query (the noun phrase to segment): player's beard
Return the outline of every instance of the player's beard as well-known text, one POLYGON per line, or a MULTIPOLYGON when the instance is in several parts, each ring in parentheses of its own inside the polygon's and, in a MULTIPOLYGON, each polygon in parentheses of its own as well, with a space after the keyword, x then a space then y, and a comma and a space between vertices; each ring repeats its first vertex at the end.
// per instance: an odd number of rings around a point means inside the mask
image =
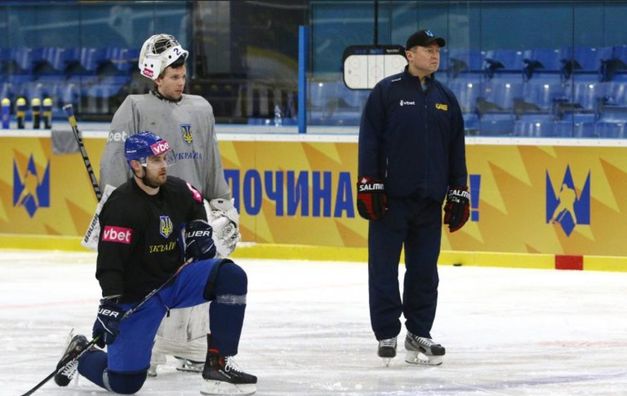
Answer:
POLYGON ((157 188, 166 183, 167 177, 165 170, 157 173, 157 174, 158 175, 150 176, 147 171, 142 178, 142 182, 147 186, 151 188, 157 188))

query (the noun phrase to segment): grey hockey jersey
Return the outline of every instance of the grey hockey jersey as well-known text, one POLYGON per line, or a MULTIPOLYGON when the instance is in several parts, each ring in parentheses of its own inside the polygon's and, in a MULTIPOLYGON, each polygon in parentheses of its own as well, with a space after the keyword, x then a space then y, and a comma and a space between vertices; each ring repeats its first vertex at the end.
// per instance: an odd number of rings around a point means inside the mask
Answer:
POLYGON ((143 95, 129 95, 115 113, 111 123, 108 139, 101 159, 100 176, 100 183, 103 188, 107 183, 116 187, 126 182, 131 174, 124 155, 124 142, 127 137, 140 131, 150 131, 167 140, 177 161, 168 170, 168 174, 185 180, 201 191, 206 200, 218 198, 231 199, 230 189, 225 179, 214 128, 215 121, 211 105, 201 96, 183 94, 182 100, 175 102, 160 98, 151 92, 143 95))

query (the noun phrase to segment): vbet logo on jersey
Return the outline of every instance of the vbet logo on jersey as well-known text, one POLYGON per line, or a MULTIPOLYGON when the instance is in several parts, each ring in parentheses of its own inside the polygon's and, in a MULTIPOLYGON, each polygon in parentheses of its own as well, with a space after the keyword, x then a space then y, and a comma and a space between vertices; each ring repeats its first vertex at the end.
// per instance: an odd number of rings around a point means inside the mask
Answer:
POLYGON ((130 228, 114 226, 105 226, 102 232, 102 241, 107 242, 119 243, 126 244, 131 244, 132 240, 132 236, 133 230, 130 228))
POLYGON ((31 218, 33 217, 38 208, 45 207, 50 207, 50 163, 49 159, 43 172, 38 171, 32 154, 31 154, 26 165, 25 169, 20 169, 15 158, 13 161, 13 206, 23 206, 31 218))
POLYGON ((546 223, 558 223, 566 234, 569 237, 577 224, 589 225, 591 220, 590 209, 591 200, 590 179, 591 174, 589 170, 586 179, 578 195, 569 165, 566 170, 561 182, 556 185, 551 178, 548 171, 546 171, 546 223))
POLYGON ((404 106, 415 106, 415 101, 409 101, 403 100, 401 99, 399 104, 401 107, 404 106))
POLYGON ((184 142, 191 144, 193 141, 193 137, 191 131, 191 124, 180 124, 180 129, 184 142))

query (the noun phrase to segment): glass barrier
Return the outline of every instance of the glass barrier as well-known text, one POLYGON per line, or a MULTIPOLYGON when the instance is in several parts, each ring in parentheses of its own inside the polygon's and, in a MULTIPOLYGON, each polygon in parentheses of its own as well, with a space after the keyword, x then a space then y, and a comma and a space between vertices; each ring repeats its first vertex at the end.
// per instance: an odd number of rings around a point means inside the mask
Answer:
POLYGON ((194 1, 136 2, 127 1, 69 2, 32 1, 6 2, 0 5, 0 98, 10 98, 13 113, 16 99, 53 98, 54 114, 62 117, 62 104, 73 103, 80 118, 107 121, 128 94, 147 92, 152 83, 139 75, 137 67, 140 46, 149 35, 160 32, 172 33, 190 52, 187 92, 202 95, 212 103, 218 123, 291 125, 296 124, 298 84, 298 26, 310 25, 307 96, 308 124, 357 127, 369 90, 350 90, 343 84, 342 53, 347 47, 357 45, 403 45, 408 35, 421 28, 428 28, 447 39, 437 77, 454 92, 464 112, 467 134, 481 136, 624 137, 627 118, 627 29, 623 21, 627 19, 627 1, 600 2, 588 1, 353 1, 281 0, 264 2, 194 1))

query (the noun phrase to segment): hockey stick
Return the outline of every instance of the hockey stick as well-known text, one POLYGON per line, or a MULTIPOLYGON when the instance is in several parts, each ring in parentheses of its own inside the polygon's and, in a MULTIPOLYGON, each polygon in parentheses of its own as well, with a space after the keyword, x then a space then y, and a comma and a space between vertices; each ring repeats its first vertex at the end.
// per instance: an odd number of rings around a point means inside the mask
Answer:
POLYGON ((93 346, 98 341, 99 337, 94 337, 74 358, 70 359, 63 365, 51 373, 45 378, 32 388, 21 396, 28 396, 32 394, 46 383, 60 372, 66 368, 69 364, 77 360, 93 346))
MULTIPOLYGON (((60 372, 65 369, 68 365, 77 360, 93 346, 96 344, 100 337, 96 336, 82 349, 75 356, 70 359, 63 365, 57 368, 35 386, 21 396, 28 396, 32 394, 60 372)), ((151 298, 160 291, 171 283, 185 266, 194 260, 190 258, 181 265, 174 274, 173 274, 161 285, 150 292, 138 303, 133 307, 124 313, 124 314, 120 320, 124 320, 133 314, 147 302, 151 298)))
POLYGON ((71 127, 79 147, 80 152, 87 172, 91 182, 93 189, 98 201, 100 201, 102 195, 94 172, 78 128, 76 119, 74 113, 72 104, 68 104, 62 107, 68 118, 71 127))

